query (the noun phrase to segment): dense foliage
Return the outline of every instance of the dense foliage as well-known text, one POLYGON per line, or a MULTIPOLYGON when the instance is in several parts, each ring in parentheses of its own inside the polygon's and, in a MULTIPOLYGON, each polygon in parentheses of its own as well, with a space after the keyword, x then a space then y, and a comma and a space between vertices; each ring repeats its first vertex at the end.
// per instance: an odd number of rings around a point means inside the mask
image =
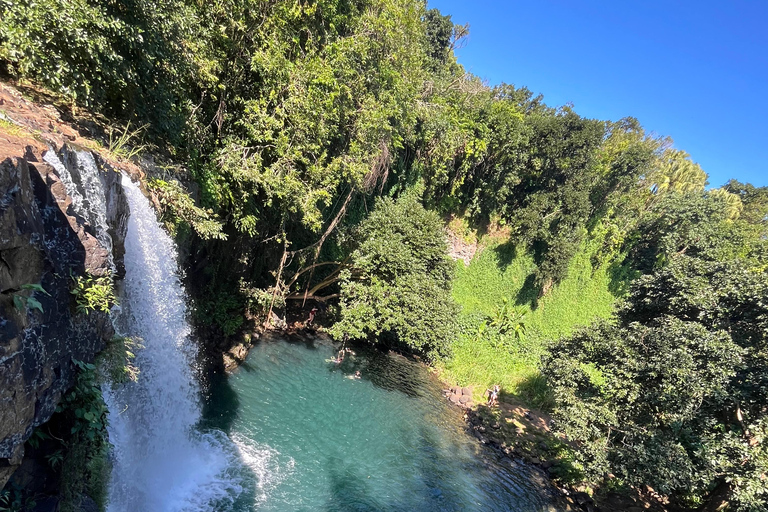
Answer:
MULTIPOLYGON (((463 70, 452 52, 469 30, 418 0, 149 1, 59 0, 23 2, 0 0, 0 73, 40 83, 67 97, 73 110, 84 105, 126 126, 140 126, 181 164, 148 184, 163 205, 163 220, 186 245, 196 319, 205 337, 219 341, 266 320, 270 312, 306 303, 340 306, 334 336, 367 339, 441 358, 455 347, 463 361, 452 360, 446 367, 480 385, 503 382, 506 390, 524 395, 528 385, 538 405, 553 404, 559 427, 571 440, 582 469, 594 481, 610 472, 625 484, 648 483, 689 507, 705 500, 728 499, 740 510, 764 510, 768 389, 766 299, 768 190, 735 181, 706 192, 707 174, 669 140, 647 134, 635 118, 604 121, 583 118, 570 107, 553 108, 526 88, 507 84, 490 87, 463 70), (447 262, 441 217, 461 219, 468 231, 502 236, 464 270, 453 294, 466 308, 458 316, 451 294, 452 265, 447 262), (613 318, 552 345, 543 367, 550 389, 536 368, 547 338, 556 337, 609 312, 639 272, 622 307, 613 318)), ((114 299, 105 283, 84 281, 75 288, 79 307, 85 310, 107 307, 114 299)), ((125 135, 117 143, 125 156, 136 152, 125 135)), ((131 349, 118 345, 121 362, 131 349)))
POLYGON ((625 305, 618 310, 615 322, 600 324, 557 342, 544 362, 544 371, 555 391, 557 427, 576 443, 576 455, 590 479, 599 480, 610 472, 631 486, 645 484, 673 497, 679 505, 694 505, 711 495, 732 505, 735 510, 765 510, 768 488, 765 481, 768 468, 765 434, 768 411, 768 281, 765 254, 765 217, 746 214, 744 221, 729 219, 731 209, 720 193, 670 195, 643 226, 643 233, 638 243, 655 270, 635 281, 625 305))
POLYGON ((333 332, 339 339, 347 335, 352 339, 373 339, 380 343, 400 344, 426 353, 434 358, 448 353, 455 337, 455 321, 457 310, 450 293, 453 265, 446 253, 446 241, 439 216, 423 208, 415 194, 411 192, 400 197, 397 201, 381 199, 372 213, 361 225, 358 233, 360 245, 351 255, 349 267, 341 273, 341 320, 334 325, 333 332))
MULTIPOLYGON (((110 114, 138 120, 190 157, 191 176, 201 185, 203 201, 225 222, 222 233, 212 212, 193 210, 172 185, 158 186, 175 218, 192 224, 200 238, 228 239, 200 244, 209 259, 209 295, 233 305, 223 316, 241 314, 246 296, 225 299, 222 294, 274 285, 264 281, 265 272, 277 268, 276 251, 299 251, 342 223, 359 202, 354 199, 400 189, 421 180, 425 183, 424 201, 443 212, 465 214, 479 227, 493 220, 509 224, 539 260, 537 281, 542 294, 561 281, 590 221, 612 198, 637 187, 639 178, 648 175, 660 143, 646 136, 635 120, 607 123, 582 118, 569 108, 551 109, 529 91, 509 85, 488 88, 457 65, 452 49, 468 31, 437 11, 412 0, 346 0, 254 2, 154 3, 139 0, 126 4, 61 0, 43 3, 0 3, 0 60, 11 75, 32 78, 110 114)), ((293 260, 289 275, 317 257, 309 250, 293 260)), ((207 320, 222 316, 207 304, 200 308, 207 320)))

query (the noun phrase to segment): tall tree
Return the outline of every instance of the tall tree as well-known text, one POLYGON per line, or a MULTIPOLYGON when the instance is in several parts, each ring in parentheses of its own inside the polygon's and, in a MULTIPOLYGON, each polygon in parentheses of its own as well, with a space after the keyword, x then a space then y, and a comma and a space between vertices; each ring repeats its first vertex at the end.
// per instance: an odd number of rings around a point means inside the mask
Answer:
POLYGON ((357 236, 360 245, 352 254, 348 270, 343 271, 341 279, 341 317, 331 331, 336 338, 366 339, 423 353, 432 358, 447 355, 456 335, 455 322, 457 308, 450 294, 453 265, 447 255, 447 243, 440 218, 433 212, 425 210, 418 200, 417 191, 411 191, 396 200, 380 199, 371 215, 361 224, 357 236))

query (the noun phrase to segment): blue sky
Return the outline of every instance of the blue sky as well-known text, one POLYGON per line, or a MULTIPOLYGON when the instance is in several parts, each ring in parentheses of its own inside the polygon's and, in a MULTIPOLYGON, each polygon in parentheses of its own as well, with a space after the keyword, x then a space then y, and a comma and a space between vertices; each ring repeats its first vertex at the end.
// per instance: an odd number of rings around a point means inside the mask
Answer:
POLYGON ((638 118, 647 131, 674 138, 675 147, 688 151, 710 176, 710 186, 720 186, 731 177, 763 186, 768 185, 768 1, 659 1, 531 0, 523 1, 430 0, 428 5, 452 16, 453 23, 470 23, 470 37, 457 53, 460 64, 492 85, 504 82, 527 87, 536 93, 542 93, 547 104, 555 106, 573 102, 576 111, 586 117, 615 120, 629 115, 638 118))

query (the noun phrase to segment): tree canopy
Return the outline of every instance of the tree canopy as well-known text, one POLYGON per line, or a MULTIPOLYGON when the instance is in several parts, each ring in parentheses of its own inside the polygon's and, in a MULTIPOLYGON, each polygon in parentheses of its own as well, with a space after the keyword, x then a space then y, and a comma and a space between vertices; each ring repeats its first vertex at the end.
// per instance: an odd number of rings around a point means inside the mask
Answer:
POLYGON ((348 269, 341 273, 341 317, 331 330, 338 339, 347 335, 352 339, 370 339, 424 353, 433 358, 446 355, 456 335, 455 321, 457 308, 450 294, 453 265, 446 253, 446 239, 440 218, 433 212, 425 210, 414 192, 408 192, 395 201, 387 198, 380 199, 371 215, 360 225, 357 235, 359 246, 352 252, 348 269))
MULTIPOLYGON (((553 107, 527 88, 512 84, 489 85, 464 70, 453 54, 469 30, 419 0, 213 0, 208 2, 131 0, 59 0, 0 3, 0 75, 34 81, 60 94, 72 114, 86 107, 118 124, 147 127, 128 144, 153 144, 177 164, 149 182, 178 238, 185 237, 196 322, 211 340, 234 338, 252 323, 270 321, 268 311, 309 298, 323 302, 339 314, 330 333, 422 353, 434 360, 447 355, 457 335, 457 307, 451 296, 452 262, 446 257, 445 219, 458 218, 477 233, 504 232, 509 246, 533 258, 531 308, 566 279, 577 252, 588 244, 598 248, 586 258, 594 271, 622 264, 639 275, 614 317, 554 343, 541 366, 555 397, 554 414, 585 473, 597 481, 610 472, 625 484, 648 483, 689 508, 722 495, 738 510, 766 510, 768 403, 768 189, 734 181, 709 190, 705 171, 669 139, 647 133, 635 118, 608 121, 584 118, 569 106, 553 107)), ((521 313, 509 306, 506 330, 524 333, 521 313)), ((487 318, 467 327, 480 340, 487 318)))
POLYGON ((748 215, 744 221, 729 220, 728 205, 719 194, 695 192, 667 197, 649 223, 642 223, 643 234, 638 244, 655 256, 655 264, 647 267, 649 273, 637 279, 614 321, 599 324, 555 343, 543 366, 555 393, 558 428, 577 444, 578 460, 591 479, 601 480, 609 472, 631 485, 647 484, 675 499, 678 505, 693 506, 713 494, 739 510, 765 510, 768 488, 765 484, 768 462, 765 434, 768 417, 768 281, 764 252, 756 250, 767 242, 753 223, 760 215, 748 215))

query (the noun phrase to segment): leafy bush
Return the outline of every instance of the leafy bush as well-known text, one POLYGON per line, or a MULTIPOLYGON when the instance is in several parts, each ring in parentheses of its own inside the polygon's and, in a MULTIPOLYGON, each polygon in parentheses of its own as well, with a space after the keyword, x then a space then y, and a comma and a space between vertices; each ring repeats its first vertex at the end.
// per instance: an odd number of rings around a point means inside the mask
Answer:
POLYGON ((166 226, 172 235, 176 235, 181 223, 187 223, 204 240, 213 239, 226 240, 227 236, 222 230, 223 226, 222 222, 216 218, 212 210, 200 208, 177 181, 165 181, 157 178, 148 180, 147 185, 158 197, 163 207, 161 214, 166 226))
POLYGON ((100 311, 105 313, 109 313, 110 309, 117 301, 111 276, 107 275, 99 277, 94 276, 89 273, 84 276, 73 277, 74 285, 70 293, 75 296, 77 307, 77 311, 81 313, 88 313, 92 311, 100 311))
POLYGON ((195 11, 182 1, 154 2, 139 0, 124 2, 77 0, 58 0, 21 2, 3 0, 0 5, 0 61, 8 74, 22 78, 31 78, 81 104, 97 107, 108 114, 139 118, 151 122, 154 129, 172 139, 178 139, 178 134, 183 132, 186 89, 196 75, 196 61, 184 50, 193 35, 195 11))
POLYGON ((381 199, 368 219, 363 222, 359 230, 360 245, 351 256, 351 269, 343 270, 341 282, 341 319, 331 330, 336 338, 346 335, 353 339, 369 339, 378 343, 390 343, 424 353, 433 359, 448 354, 455 338, 455 322, 457 307, 449 293, 454 266, 447 256, 447 244, 441 221, 435 213, 425 210, 419 201, 416 190, 412 190, 396 200, 381 199))
POLYGON ((665 268, 635 281, 627 303, 621 308, 614 324, 604 323, 553 344, 543 370, 553 388, 557 405, 554 412, 558 428, 573 442, 576 456, 588 476, 598 481, 609 471, 631 485, 647 484, 686 505, 704 502, 715 487, 723 489, 734 510, 756 511, 768 496, 764 481, 768 463, 763 435, 766 419, 766 334, 768 330, 768 277, 765 272, 752 270, 745 261, 712 262, 679 255, 665 268))
POLYGON ((91 497, 99 506, 99 510, 105 510, 110 468, 108 460, 110 446, 107 440, 107 407, 103 400, 96 365, 74 360, 78 370, 74 386, 64 395, 56 410, 59 415, 59 425, 69 429, 65 432, 61 432, 59 438, 64 439, 63 444, 64 454, 58 466, 60 478, 60 498, 59 509, 63 512, 74 512, 80 510, 80 503, 84 495, 91 497))
POLYGON ((42 313, 43 313, 43 308, 40 302, 33 296, 34 292, 39 292, 47 295, 51 295, 39 284, 25 284, 20 286, 21 290, 13 294, 13 299, 14 307, 19 311, 25 311, 25 309, 36 309, 42 313), (23 291, 31 291, 32 293, 28 295, 22 295, 23 291))
POLYGON ((139 369, 134 363, 136 351, 144 348, 141 344, 142 339, 118 336, 115 336, 108 342, 106 347, 99 353, 96 359, 96 365, 99 378, 103 384, 109 384, 114 386, 129 381, 136 381, 139 373, 139 369))
POLYGON ((241 290, 246 300, 246 307, 249 314, 261 319, 265 319, 271 305, 275 309, 280 310, 285 308, 286 304, 285 297, 279 293, 275 294, 273 289, 264 289, 247 287, 244 282, 241 282, 241 290))
POLYGON ((245 320, 242 313, 244 309, 244 300, 239 294, 235 294, 228 290, 211 290, 208 295, 199 299, 195 304, 194 315, 196 323, 207 326, 217 326, 225 336, 230 336, 236 333, 241 327, 245 320))
POLYGON ((36 505, 36 501, 32 496, 27 496, 23 488, 11 482, 6 488, 0 490, 0 512, 23 512, 29 510, 33 510, 36 505))

